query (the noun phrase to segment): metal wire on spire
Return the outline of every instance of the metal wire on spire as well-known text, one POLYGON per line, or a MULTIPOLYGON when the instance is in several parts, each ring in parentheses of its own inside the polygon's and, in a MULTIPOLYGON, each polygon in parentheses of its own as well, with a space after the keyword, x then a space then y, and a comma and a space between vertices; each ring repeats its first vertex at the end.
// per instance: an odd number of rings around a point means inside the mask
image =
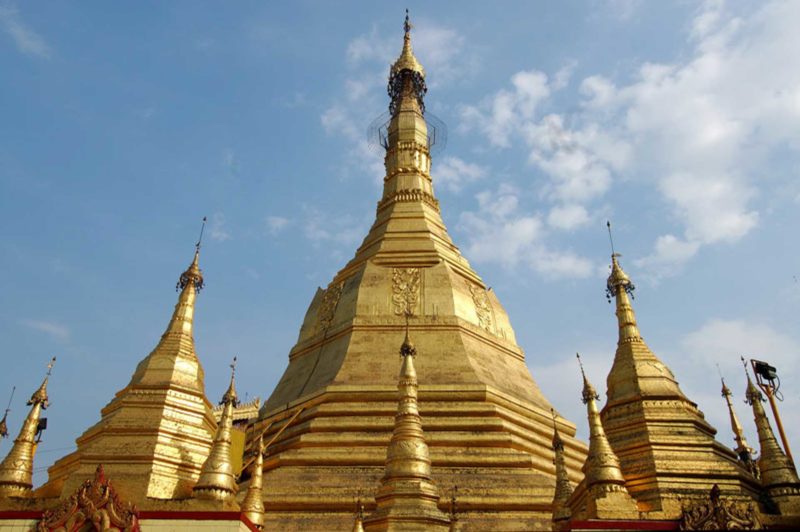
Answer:
POLYGON ((607 221, 607 227, 609 238, 612 254, 612 256, 616 256, 613 240, 610 221, 607 221))
POLYGON ((207 216, 204 216, 202 220, 201 230, 199 236, 198 240, 196 244, 196 250, 199 251, 202 241, 204 230, 207 220, 207 216))

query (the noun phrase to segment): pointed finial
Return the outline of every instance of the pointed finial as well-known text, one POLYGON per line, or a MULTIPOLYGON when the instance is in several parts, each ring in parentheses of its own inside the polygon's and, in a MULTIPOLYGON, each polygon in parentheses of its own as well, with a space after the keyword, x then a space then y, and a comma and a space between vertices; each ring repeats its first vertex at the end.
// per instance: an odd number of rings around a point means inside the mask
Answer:
POLYGON ((411 356, 416 356, 416 349, 414 345, 410 340, 409 331, 409 323, 410 313, 407 311, 405 314, 406 325, 405 326, 405 337, 402 345, 401 346, 400 353, 402 357, 411 356))
POLYGON ((554 432, 552 442, 553 449, 556 450, 563 449, 564 445, 557 427, 557 417, 553 408, 550 409, 553 424, 554 432))
POLYGON ((611 251, 611 272, 607 280, 606 295, 609 304, 616 295, 616 291, 618 287, 623 287, 626 293, 630 295, 633 300, 635 287, 620 265, 618 260, 622 255, 615 251, 610 221, 607 221, 607 226, 611 251))
POLYGON ((409 11, 406 7, 405 11, 406 17, 405 15, 404 28, 405 34, 408 35, 413 27, 410 21, 409 11))
POLYGON ((752 405, 757 402, 764 402, 765 400, 761 392, 754 384, 749 374, 747 362, 742 355, 740 358, 742 362, 746 376, 747 380, 747 387, 745 395, 745 403, 752 405))
POLYGON ((235 375, 237 360, 237 356, 234 356, 230 365, 229 366, 231 369, 231 375, 229 387, 223 396, 219 404, 226 404, 231 403, 235 407, 239 404, 238 397, 235 388, 235 375))
POLYGON ((192 262, 187 270, 182 273, 176 285, 176 291, 180 291, 190 284, 194 286, 196 293, 199 293, 204 286, 204 280, 199 265, 199 255, 205 226, 208 218, 204 216, 202 220, 201 231, 197 242, 195 246, 195 253, 192 262))
POLYGON ((580 355, 577 352, 576 355, 580 368, 583 379, 584 384, 582 394, 582 400, 584 404, 599 399, 599 395, 597 393, 595 389, 586 376, 580 355))
POLYGON ((0 419, 0 438, 6 438, 8 435, 7 416, 10 411, 10 406, 13 399, 14 394, 15 390, 15 385, 12 389, 11 395, 4 413, 1 421, 0 419))
POLYGON ((727 386, 724 380, 720 367, 718 363, 715 363, 716 366, 721 380, 722 388, 721 393, 723 397, 732 395, 731 391, 730 390, 727 386))
POLYGON ((351 532, 364 532, 363 522, 364 516, 364 509, 361 497, 362 491, 363 490, 359 489, 357 499, 355 505, 355 518, 353 527, 351 532))
POLYGON ((49 406, 49 400, 46 389, 51 372, 56 360, 56 356, 53 356, 47 366, 47 372, 45 378, 39 388, 36 390, 27 403, 27 405, 32 405, 36 403, 41 403, 44 410, 49 406))

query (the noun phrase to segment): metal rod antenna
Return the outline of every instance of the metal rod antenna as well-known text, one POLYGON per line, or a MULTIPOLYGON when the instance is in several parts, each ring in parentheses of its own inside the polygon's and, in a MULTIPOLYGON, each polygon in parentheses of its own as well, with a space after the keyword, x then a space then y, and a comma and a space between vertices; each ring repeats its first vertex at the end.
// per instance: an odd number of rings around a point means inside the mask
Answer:
POLYGON ((612 254, 613 255, 615 255, 615 252, 613 240, 610 221, 607 221, 607 227, 609 238, 612 254))
POLYGON ((201 246, 204 230, 207 221, 207 217, 205 215, 202 220, 202 222, 200 234, 198 240, 196 244, 196 249, 199 250, 201 246))
POLYGON ((16 387, 14 385, 12 388, 12 391, 6 408, 5 411, 7 414, 10 410, 10 406, 12 402, 16 387))

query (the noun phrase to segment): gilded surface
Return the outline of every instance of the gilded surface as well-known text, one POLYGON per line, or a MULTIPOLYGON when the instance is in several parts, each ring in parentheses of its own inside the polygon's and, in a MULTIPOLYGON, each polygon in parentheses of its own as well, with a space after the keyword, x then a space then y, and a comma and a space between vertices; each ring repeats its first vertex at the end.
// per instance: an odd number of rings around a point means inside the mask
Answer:
POLYGON ((103 467, 98 465, 93 479, 85 481, 78 490, 54 509, 45 511, 37 527, 37 532, 70 532, 90 529, 100 532, 112 531, 125 532, 140 532, 138 512, 134 505, 121 502, 110 481, 106 479, 103 467))

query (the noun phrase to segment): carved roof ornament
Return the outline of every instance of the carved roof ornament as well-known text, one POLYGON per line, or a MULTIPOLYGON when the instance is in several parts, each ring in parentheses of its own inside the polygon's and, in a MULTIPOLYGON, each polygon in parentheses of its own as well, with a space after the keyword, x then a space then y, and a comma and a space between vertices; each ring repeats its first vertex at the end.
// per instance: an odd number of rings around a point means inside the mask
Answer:
POLYGON ((757 513, 752 503, 746 503, 742 501, 726 501, 721 498, 719 485, 715 484, 710 491, 708 500, 688 507, 683 508, 680 523, 680 530, 757 530, 763 528, 757 513))
POLYGON ((76 492, 55 509, 45 511, 41 520, 37 526, 37 532, 49 532, 74 531, 87 529, 99 531, 140 532, 139 517, 138 511, 134 505, 121 502, 111 483, 105 476, 102 464, 97 466, 94 479, 85 481, 76 492))

